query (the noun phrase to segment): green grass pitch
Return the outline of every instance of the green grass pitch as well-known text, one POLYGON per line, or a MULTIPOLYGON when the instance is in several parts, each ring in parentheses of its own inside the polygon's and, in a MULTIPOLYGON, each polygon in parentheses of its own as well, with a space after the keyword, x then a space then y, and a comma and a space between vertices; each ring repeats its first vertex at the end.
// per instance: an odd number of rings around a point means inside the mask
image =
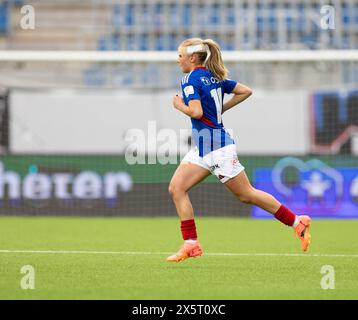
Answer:
POLYGON ((87 218, 1 217, 0 225, 0 299, 214 299, 358 299, 358 220, 314 220, 311 227, 312 243, 306 255, 301 252, 299 240, 293 237, 293 230, 274 220, 260 220, 237 218, 197 218, 196 222, 200 240, 205 255, 179 263, 165 263, 166 254, 175 252, 182 242, 177 218, 87 218), (35 273, 35 288, 24 290, 20 285, 22 277, 21 268, 25 265, 33 265, 35 273), (334 267, 334 289, 323 289, 320 284, 324 275, 320 272, 325 264, 334 267), (27 252, 12 252, 20 249, 27 252), (49 251, 44 253, 28 251, 49 251), (234 255, 222 255, 230 252, 234 255))

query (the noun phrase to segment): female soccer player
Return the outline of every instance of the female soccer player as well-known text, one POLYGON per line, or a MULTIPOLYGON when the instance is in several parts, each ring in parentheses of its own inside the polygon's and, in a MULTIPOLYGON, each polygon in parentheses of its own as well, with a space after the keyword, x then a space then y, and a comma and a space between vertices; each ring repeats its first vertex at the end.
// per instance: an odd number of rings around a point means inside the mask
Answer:
POLYGON ((185 75, 181 82, 183 97, 177 95, 173 97, 173 106, 191 118, 193 132, 192 136, 196 146, 186 154, 173 176, 169 186, 169 191, 174 203, 181 222, 181 230, 184 243, 177 253, 168 257, 167 261, 178 262, 188 258, 202 256, 202 250, 197 238, 193 209, 188 193, 191 188, 213 173, 242 202, 255 205, 271 213, 277 219, 287 226, 292 226, 296 235, 300 238, 303 251, 307 251, 310 241, 310 235, 309 231, 311 220, 309 216, 297 216, 275 199, 272 195, 254 188, 250 183, 244 170, 237 157, 235 142, 223 126, 222 119, 222 114, 247 99, 253 93, 250 88, 233 80, 227 79, 228 72, 223 62, 219 45, 211 39, 204 40, 195 38, 183 41, 178 49, 178 57, 177 62, 185 75), (225 93, 234 95, 227 102, 223 103, 223 97, 225 93))

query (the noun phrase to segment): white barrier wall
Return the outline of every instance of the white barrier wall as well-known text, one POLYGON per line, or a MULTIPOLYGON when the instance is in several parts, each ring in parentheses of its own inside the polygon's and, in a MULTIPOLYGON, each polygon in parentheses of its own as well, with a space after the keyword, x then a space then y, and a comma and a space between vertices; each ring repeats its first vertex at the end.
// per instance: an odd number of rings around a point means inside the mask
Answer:
POLYGON ((229 128, 233 128, 239 151, 244 154, 304 154, 308 153, 310 148, 309 103, 309 92, 305 91, 254 91, 254 94, 235 109, 229 111, 223 117, 225 126, 229 128))
MULTIPOLYGON (((128 91, 68 90, 35 91, 13 90, 10 95, 10 150, 14 153, 123 153, 130 142, 124 140, 128 130, 141 129, 146 137, 146 151, 151 150, 147 145, 153 143, 159 148, 160 142, 153 142, 153 135, 163 129, 167 132, 175 130, 179 144, 186 144, 185 134, 180 137, 180 130, 186 129, 190 135, 190 119, 172 107, 171 100, 176 91, 128 91), (148 121, 154 121, 149 124, 151 133, 148 135, 148 121)), ((223 121, 226 127, 233 130, 240 154, 303 154, 309 151, 309 93, 305 91, 254 91, 254 94, 246 101, 223 115, 223 121)))

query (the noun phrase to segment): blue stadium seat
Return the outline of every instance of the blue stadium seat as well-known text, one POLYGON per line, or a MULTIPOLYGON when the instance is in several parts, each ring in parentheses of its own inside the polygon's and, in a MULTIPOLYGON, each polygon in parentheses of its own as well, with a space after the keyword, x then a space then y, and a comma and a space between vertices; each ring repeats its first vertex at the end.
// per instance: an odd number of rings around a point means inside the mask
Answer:
POLYGON ((162 35, 158 35, 155 40, 155 50, 161 51, 166 50, 165 45, 165 37, 162 35))
POLYGON ((229 4, 226 9, 226 17, 227 21, 226 21, 228 25, 235 25, 236 21, 236 19, 235 6, 230 4, 229 4))
POLYGON ((158 28, 160 28, 162 25, 163 21, 162 21, 164 16, 163 9, 163 5, 161 4, 155 4, 154 7, 154 12, 155 16, 154 21, 154 25, 158 28))
POLYGON ((128 34, 126 38, 126 50, 132 51, 135 50, 140 49, 137 46, 137 44, 135 36, 132 34, 128 34))
POLYGON ((122 24, 121 14, 122 10, 121 5, 119 4, 117 4, 113 6, 112 19, 112 23, 116 30, 119 30, 122 24))
POLYGON ((278 30, 278 26, 277 17, 275 16, 269 16, 268 25, 268 29, 271 31, 276 31, 278 30))
POLYGON ((192 21, 192 5, 187 3, 183 5, 183 26, 190 26, 190 25, 192 21))
POLYGON ((6 34, 8 31, 8 21, 9 17, 8 12, 8 8, 6 4, 1 4, 0 7, 0 33, 6 34))
POLYGON ((342 40, 341 47, 343 49, 349 49, 350 47, 350 40, 348 32, 347 33, 346 31, 342 33, 342 38, 341 36, 342 40))
POLYGON ((119 50, 120 48, 120 41, 119 36, 114 34, 115 35, 104 36, 100 37, 97 41, 97 50, 103 51, 114 50, 119 50))
POLYGON ((262 5, 261 3, 257 3, 256 6, 256 27, 258 31, 264 31, 265 26, 264 25, 264 14, 263 10, 262 5))
POLYGON ((149 50, 149 41, 148 34, 144 34, 139 37, 139 50, 145 51, 149 50))
POLYGON ((97 41, 97 50, 104 51, 108 50, 107 45, 107 43, 105 37, 99 37, 97 41))
POLYGON ((177 50, 178 42, 179 42, 177 35, 173 34, 170 34, 169 37, 169 46, 168 50, 175 51, 177 50))
POLYGON ((286 4, 285 2, 284 9, 285 15, 284 19, 288 32, 294 32, 294 19, 293 15, 295 10, 294 9, 293 5, 291 3, 287 2, 286 4))
POLYGON ((125 22, 127 26, 131 26, 134 25, 135 21, 134 20, 135 6, 132 4, 128 4, 126 5, 125 18, 125 22))
POLYGON ((210 14, 210 10, 202 5, 200 7, 199 5, 199 10, 198 10, 196 15, 195 18, 196 23, 202 27, 203 28, 210 26, 210 18, 211 18, 210 14))
POLYGON ((341 19, 343 25, 350 25, 351 21, 350 20, 350 10, 346 3, 342 4, 342 12, 341 10, 342 14, 341 19))
POLYGON ((109 40, 110 42, 110 46, 111 50, 120 50, 120 37, 117 35, 112 35, 109 40))
POLYGON ((244 49, 248 48, 250 44, 250 41, 249 36, 247 32, 246 31, 243 35, 241 45, 244 49))
POLYGON ((209 22, 210 25, 215 26, 219 24, 220 22, 220 13, 221 15, 219 8, 219 4, 215 3, 211 6, 211 10, 209 22))
POLYGON ((169 21, 171 26, 175 27, 179 27, 181 26, 181 22, 180 19, 181 15, 180 8, 178 4, 171 4, 169 10, 170 19, 169 21))
POLYGON ((296 31, 300 31, 300 32, 304 31, 307 17, 305 13, 305 9, 303 3, 297 3, 295 10, 297 15, 298 13, 298 17, 296 20, 295 27, 296 31))
POLYGON ((311 49, 316 49, 318 42, 319 44, 318 38, 318 34, 312 33, 301 33, 300 38, 301 43, 305 44, 306 46, 307 47, 311 49))

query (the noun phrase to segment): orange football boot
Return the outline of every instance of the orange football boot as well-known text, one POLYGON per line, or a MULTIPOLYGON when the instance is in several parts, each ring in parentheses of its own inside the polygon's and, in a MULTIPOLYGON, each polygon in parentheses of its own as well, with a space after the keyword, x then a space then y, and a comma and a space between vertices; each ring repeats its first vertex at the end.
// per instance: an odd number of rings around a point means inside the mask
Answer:
POLYGON ((305 215, 301 216, 297 216, 300 221, 298 225, 294 228, 294 233, 300 238, 301 242, 302 249, 303 251, 307 251, 309 245, 311 240, 311 236, 309 232, 311 222, 311 218, 308 216, 305 215))
POLYGON ((198 241, 194 242, 196 243, 189 243, 185 242, 181 247, 179 251, 175 254, 170 256, 166 259, 166 261, 171 262, 179 262, 191 257, 197 257, 202 255, 202 250, 200 245, 198 241))

